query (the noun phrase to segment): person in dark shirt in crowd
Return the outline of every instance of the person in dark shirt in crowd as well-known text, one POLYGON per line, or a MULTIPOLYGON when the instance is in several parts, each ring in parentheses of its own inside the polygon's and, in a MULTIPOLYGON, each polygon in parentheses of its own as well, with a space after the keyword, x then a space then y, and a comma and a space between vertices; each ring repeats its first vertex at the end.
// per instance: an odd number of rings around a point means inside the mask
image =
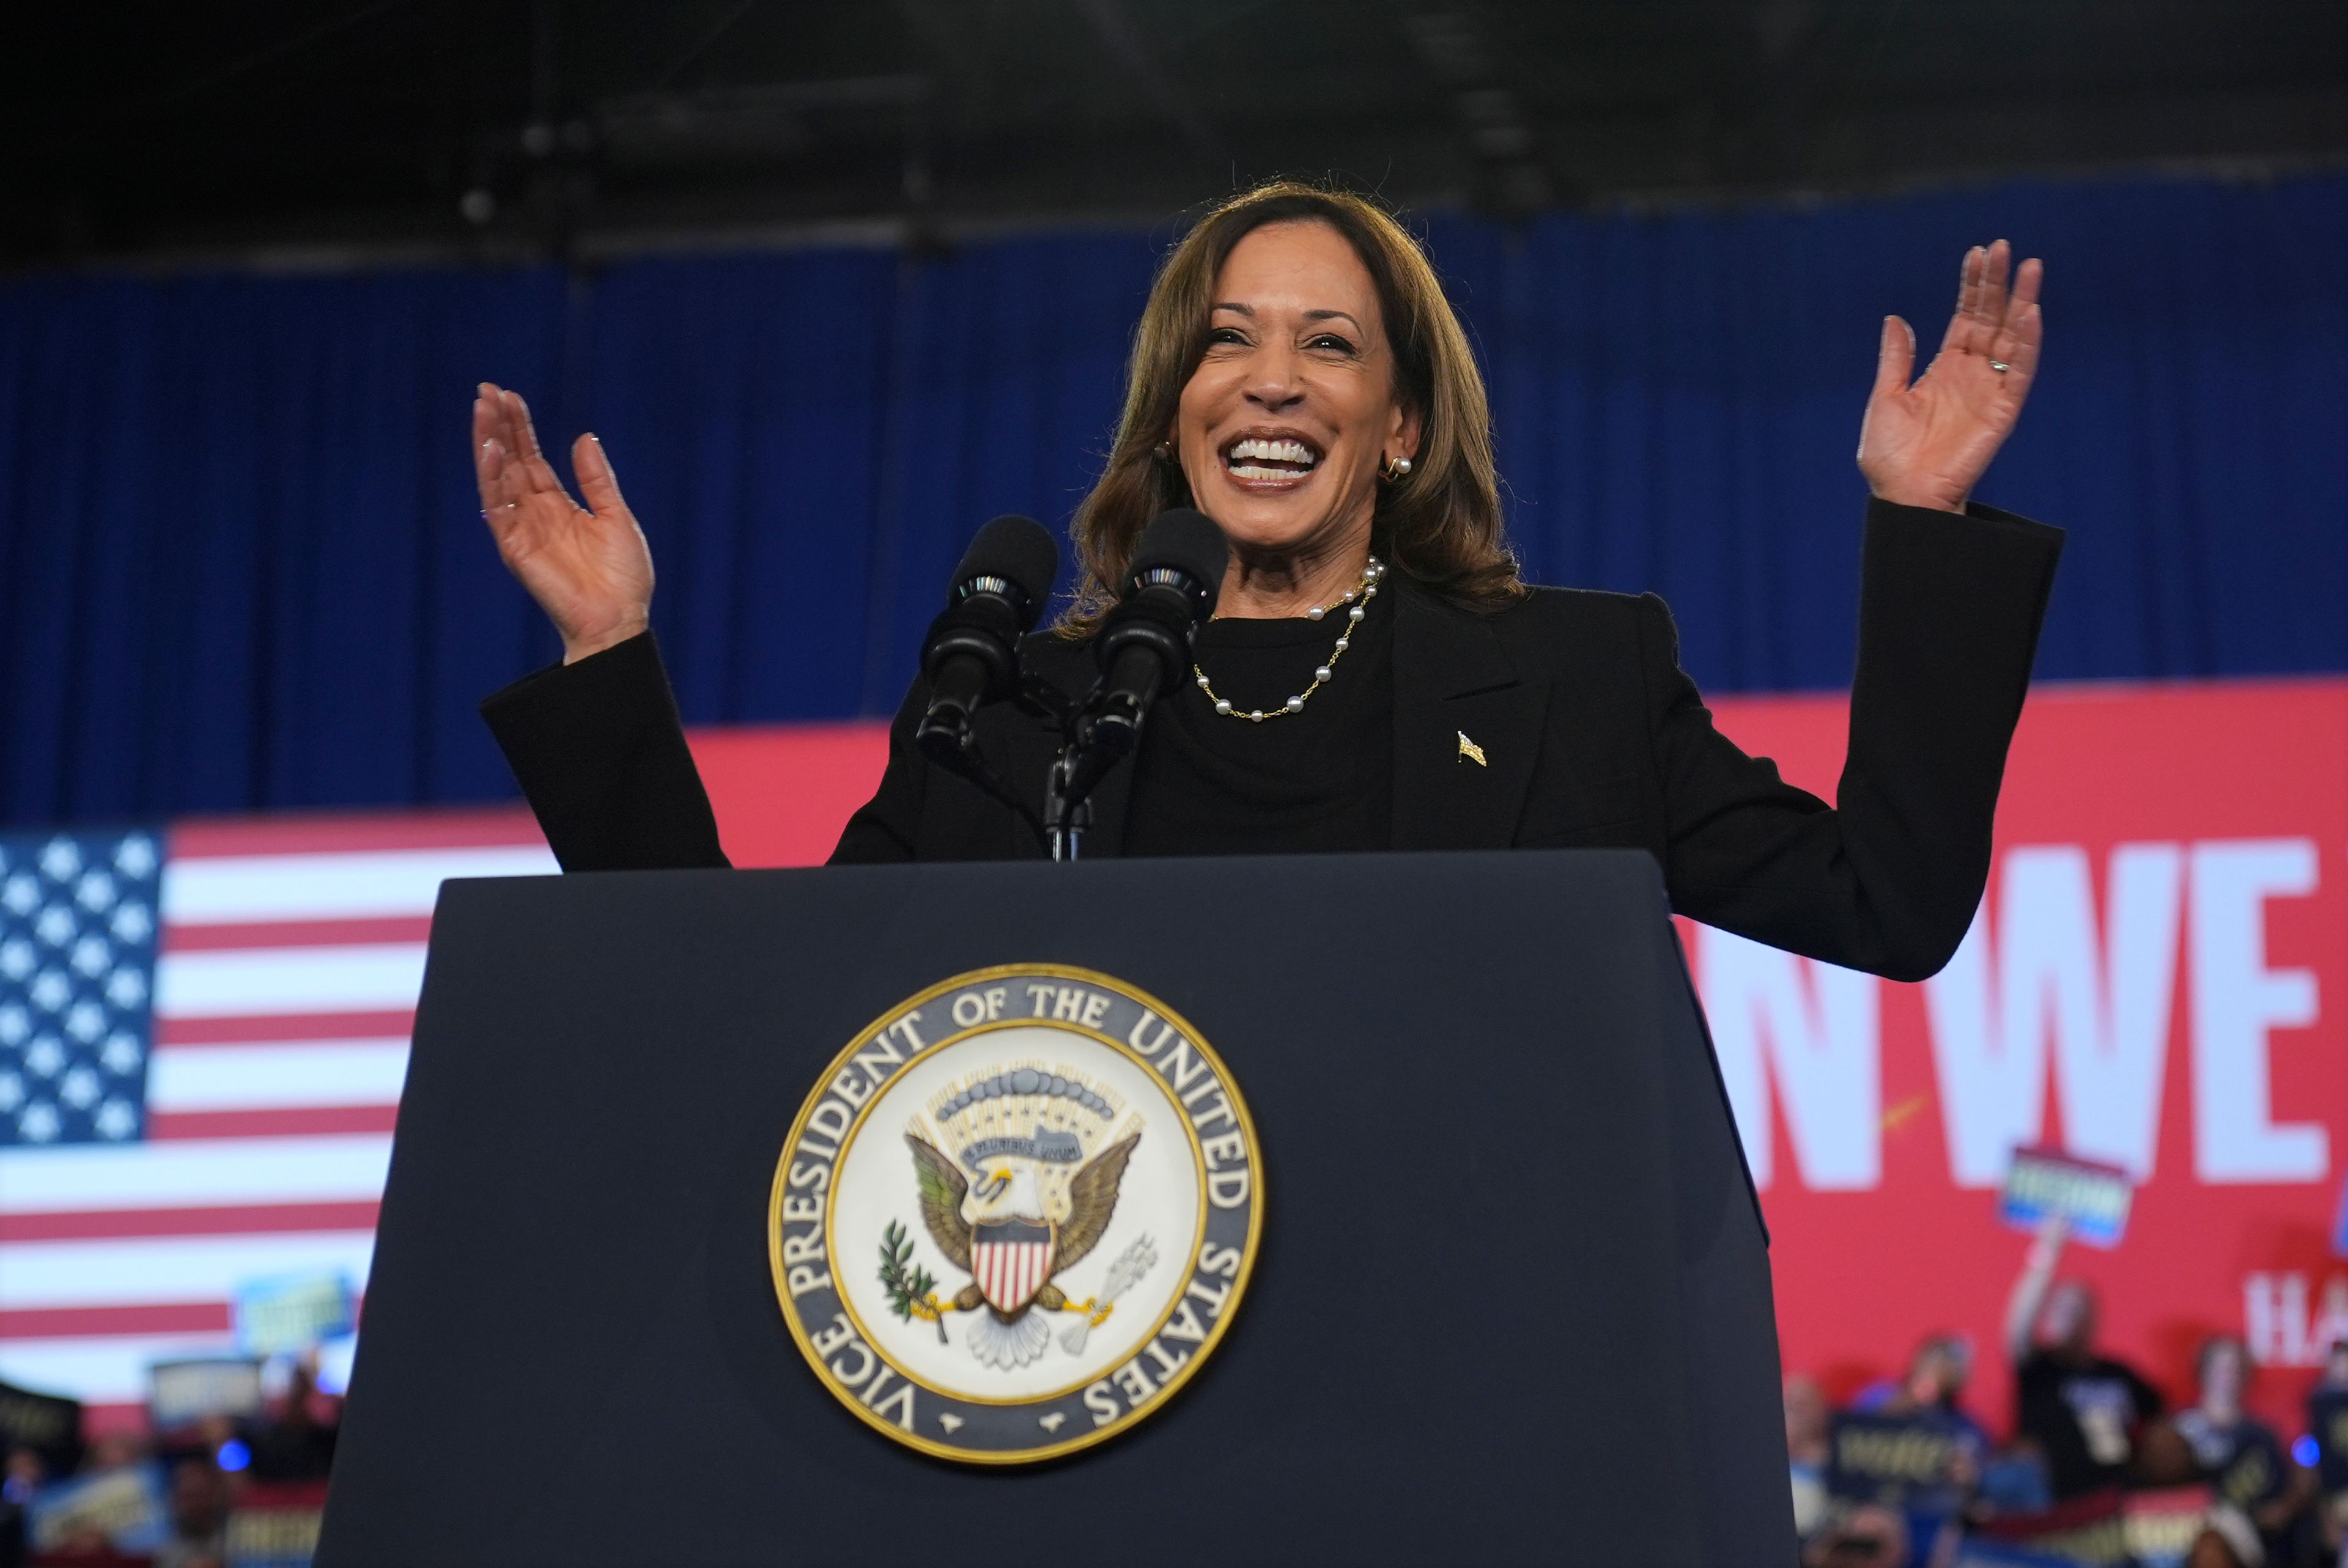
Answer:
POLYGON ((2098 1304, 2092 1290, 2083 1280, 2054 1278, 2066 1232, 2061 1219, 2050 1219, 2036 1236, 2009 1302, 2004 1343, 2017 1379, 2017 1429, 2038 1446, 2045 1460, 2051 1490, 2057 1501, 2122 1483, 2128 1474, 2138 1429, 2164 1410, 2161 1397, 2136 1369, 2094 1351, 2098 1304))
POLYGON ((28 1446, 19 1445, 8 1449, 0 1476, 0 1568, 15 1568, 23 1562, 27 1551, 25 1506, 48 1476, 41 1452, 28 1446))
POLYGON ((1972 1347, 1963 1336, 1938 1332, 1920 1341, 1902 1379, 1883 1378, 1862 1389, 1849 1408, 1866 1413, 1903 1414, 1934 1412, 1947 1418, 1950 1424, 1969 1437, 1977 1453, 1986 1453, 1992 1446, 1987 1431, 1960 1402, 1972 1371, 1972 1347))
POLYGON ((2245 1412, 2242 1406, 2251 1368, 2246 1346, 2233 1336, 2219 1336, 2206 1341, 2197 1360, 2198 1404, 2178 1413, 2173 1425, 2191 1448, 2201 1476, 2211 1484, 2219 1502, 2244 1514, 2260 1535, 2268 1563, 2289 1562, 2295 1554, 2289 1544, 2292 1527, 2314 1492, 2314 1475, 2291 1461, 2274 1430, 2245 1412))
POLYGON ((154 1557, 155 1568, 222 1568, 226 1561, 226 1522, 231 1501, 229 1481, 209 1454, 181 1459, 171 1470, 170 1499, 170 1534, 154 1557))
POLYGON ((2308 1393, 2306 1426, 2315 1443, 2317 1481, 2322 1501, 2319 1512, 2324 1548, 2348 1568, 2348 1337, 2335 1339, 2329 1348, 2323 1374, 2308 1393))
POLYGON ((308 1366, 297 1362, 291 1370, 287 1390, 279 1417, 254 1430, 251 1441, 251 1476, 257 1481, 282 1482, 324 1480, 329 1474, 338 1436, 338 1427, 319 1422, 314 1407, 316 1401, 314 1377, 308 1366))

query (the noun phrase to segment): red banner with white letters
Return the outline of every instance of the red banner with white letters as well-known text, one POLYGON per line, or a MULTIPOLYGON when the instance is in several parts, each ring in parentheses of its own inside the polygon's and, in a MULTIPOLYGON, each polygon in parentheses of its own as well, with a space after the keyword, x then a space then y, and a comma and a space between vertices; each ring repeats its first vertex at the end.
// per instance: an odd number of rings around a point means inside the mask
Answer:
MULTIPOLYGON (((2301 1431, 2303 1389, 2332 1339, 2348 1337, 2348 1261, 2342 1256, 2343 1159, 2348 1159, 2348 681, 2048 688, 2034 692, 2017 735, 1998 813, 1996 857, 1982 909, 1957 958, 1932 981, 1900 986, 1776 954, 1706 929, 1690 943, 1720 1058, 1769 1221, 1786 1365, 1820 1374, 1831 1392, 1896 1367, 1923 1331, 1967 1332, 1980 1348, 1972 1400, 1985 1415, 2003 1417, 2010 1397, 2000 1338, 2008 1294, 2028 1243, 1995 1217, 2010 1151, 2040 1143, 2127 1171, 2138 1183, 2124 1237, 2112 1250, 2070 1246, 2062 1268, 2098 1286, 2106 1344, 2185 1399, 2195 1350, 2213 1332, 2242 1335, 2260 1368, 2252 1400, 2286 1435, 2301 1431)), ((1843 751, 1844 704, 1831 699, 1724 702, 1719 723, 1748 749, 1774 755, 1792 781, 1829 794, 1843 751)))
MULTIPOLYGON (((2124 1236, 2111 1250, 2071 1246, 2062 1267, 2099 1287, 2106 1344, 2185 1399, 2195 1350, 2213 1332, 2242 1335, 2260 1367, 2252 1401, 2288 1435, 2300 1431, 2302 1390, 2332 1338, 2348 1336, 2348 1259, 2343 1256, 2343 1171, 2348 1168, 2348 680, 2276 681, 2039 688, 2017 734, 1999 812, 1996 858, 1982 910, 1957 958, 1934 980, 1910 986, 1833 968, 1691 926, 1684 932, 1770 1226, 1783 1357, 1839 1394, 1897 1369, 1922 1334, 1960 1331, 1979 1347, 1971 1403, 1995 1424, 2011 1414, 2000 1326, 2028 1237, 1998 1221, 1999 1189, 2013 1148, 2043 1146, 2127 1172, 2138 1183, 2124 1236)), ((863 726, 703 732, 694 741, 736 864, 804 864, 820 859, 882 765, 881 730, 863 726)), ((1831 797, 1843 754, 1846 704, 1838 696, 1723 700, 1716 722, 1746 750, 1776 758, 1789 780, 1831 797)))

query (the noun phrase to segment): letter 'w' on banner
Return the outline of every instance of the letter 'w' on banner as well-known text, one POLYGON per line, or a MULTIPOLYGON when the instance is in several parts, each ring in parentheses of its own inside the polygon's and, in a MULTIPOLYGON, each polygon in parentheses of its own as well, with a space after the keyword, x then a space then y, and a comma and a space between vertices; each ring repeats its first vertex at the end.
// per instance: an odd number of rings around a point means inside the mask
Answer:
POLYGON ((337 1276, 364 1290, 434 905, 443 878, 552 873, 557 868, 526 813, 504 811, 188 824, 0 837, 0 1381, 121 1408, 144 1401, 149 1363, 227 1355, 236 1348, 232 1305, 242 1288, 284 1276, 337 1276))
POLYGON ((2178 953, 2185 854, 2177 843, 2116 845, 2110 852, 2100 921, 2088 855, 2078 845, 2020 845, 2003 855, 1994 916, 1985 903, 1949 966, 1924 985, 1952 1173, 1961 1186, 1994 1187, 2005 1177, 2008 1152, 2045 1136, 2048 1068, 2060 1095, 2065 1144, 2076 1155, 2112 1163, 2140 1182, 2153 1173, 2178 953))

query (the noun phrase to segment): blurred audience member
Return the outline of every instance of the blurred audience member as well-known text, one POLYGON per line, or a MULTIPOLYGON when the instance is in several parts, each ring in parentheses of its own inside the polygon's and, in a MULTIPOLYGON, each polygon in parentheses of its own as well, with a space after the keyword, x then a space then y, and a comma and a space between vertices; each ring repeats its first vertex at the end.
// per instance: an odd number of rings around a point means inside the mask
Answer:
POLYGON ((1856 1406, 1837 1415, 1830 1432, 1827 1485, 1830 1510, 1871 1505, 1900 1513, 1910 1547, 1910 1562, 1920 1566, 1932 1561, 1941 1539, 1956 1532, 1980 1480, 1988 1446, 1980 1427, 1950 1406, 1954 1384, 1962 1379, 1962 1362, 1952 1358, 1947 1339, 1927 1340, 1911 1362, 1907 1377, 1869 1409, 1856 1406))
POLYGON ((2348 1568, 2348 1337, 2331 1344, 2322 1375, 2308 1394, 2306 1427, 2315 1444, 2318 1484, 2322 1499, 2321 1523, 2323 1542, 2343 1568, 2348 1568))
POLYGON ((1824 1518, 1830 1414, 1828 1404, 1815 1379, 1798 1373, 1786 1378, 1781 1390, 1797 1533, 1807 1539, 1824 1518))
POLYGON ((2127 1484, 2135 1489, 2165 1490, 2199 1485, 2207 1479, 2193 1448, 2172 1421, 2157 1419, 2144 1422, 2137 1430, 2127 1484))
POLYGON ((338 1435, 338 1427, 318 1421, 314 1374, 308 1367, 297 1362, 291 1370, 288 1388, 279 1415, 252 1432, 250 1473, 255 1481, 277 1482, 324 1480, 329 1474, 338 1435))
POLYGON ((0 1568, 15 1568, 24 1561, 27 1547, 25 1507, 47 1477, 40 1452, 27 1446, 10 1447, 5 1456, 5 1472, 0 1472, 0 1568))
POLYGON ((2178 1413, 2173 1424, 2191 1449, 2201 1476, 2211 1483, 2219 1501, 2247 1517, 2262 1540, 2268 1561, 2288 1561, 2291 1555, 2287 1536, 2316 1490, 2313 1473, 2293 1463, 2273 1430, 2244 1411, 2243 1401, 2251 1368, 2246 1346, 2234 1336, 2219 1336, 2205 1343, 2197 1360, 2198 1404, 2178 1413))
POLYGON ((215 1460, 206 1456, 181 1459, 171 1471, 170 1499, 170 1535, 154 1557, 155 1568, 222 1568, 226 1559, 226 1526, 231 1499, 228 1481, 215 1460))
POLYGON ((2005 1322, 2006 1350, 2015 1368, 2019 1432, 2035 1443, 2044 1458, 2051 1489, 2057 1501, 2125 1481, 2140 1426, 2162 1413, 2163 1400, 2147 1381, 2131 1367, 2095 1352, 2097 1305, 2093 1290, 2082 1280, 2054 1278, 2066 1231, 2058 1218, 2043 1226, 2015 1282, 2005 1322))
POLYGON ((1970 1378, 1972 1363, 1972 1344, 1963 1336, 1941 1333, 1929 1336, 1919 1343, 1904 1377, 1900 1380, 1880 1379, 1862 1389, 1850 1406, 1859 1411, 1894 1414, 1940 1412, 1973 1440, 1976 1451, 1985 1453, 1991 1446, 1987 1431, 1962 1405, 1962 1397, 1970 1378))

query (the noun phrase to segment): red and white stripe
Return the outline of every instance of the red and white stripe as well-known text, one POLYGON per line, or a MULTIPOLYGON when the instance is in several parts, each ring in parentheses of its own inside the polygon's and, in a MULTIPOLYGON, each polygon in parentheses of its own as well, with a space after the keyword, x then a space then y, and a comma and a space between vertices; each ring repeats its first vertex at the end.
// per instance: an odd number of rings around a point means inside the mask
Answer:
POLYGON ((989 1302, 1009 1313, 1026 1304, 1045 1282, 1054 1244, 1048 1242, 979 1243, 973 1247, 976 1279, 989 1302))
POLYGON ((0 1149, 0 1380, 80 1398, 118 1422, 143 1401, 151 1360, 231 1348, 230 1296, 241 1281, 273 1275, 337 1269, 364 1289, 435 899, 443 878, 552 873, 557 868, 527 812, 498 811, 182 824, 167 835, 147 1142, 129 1146, 0 1149))

